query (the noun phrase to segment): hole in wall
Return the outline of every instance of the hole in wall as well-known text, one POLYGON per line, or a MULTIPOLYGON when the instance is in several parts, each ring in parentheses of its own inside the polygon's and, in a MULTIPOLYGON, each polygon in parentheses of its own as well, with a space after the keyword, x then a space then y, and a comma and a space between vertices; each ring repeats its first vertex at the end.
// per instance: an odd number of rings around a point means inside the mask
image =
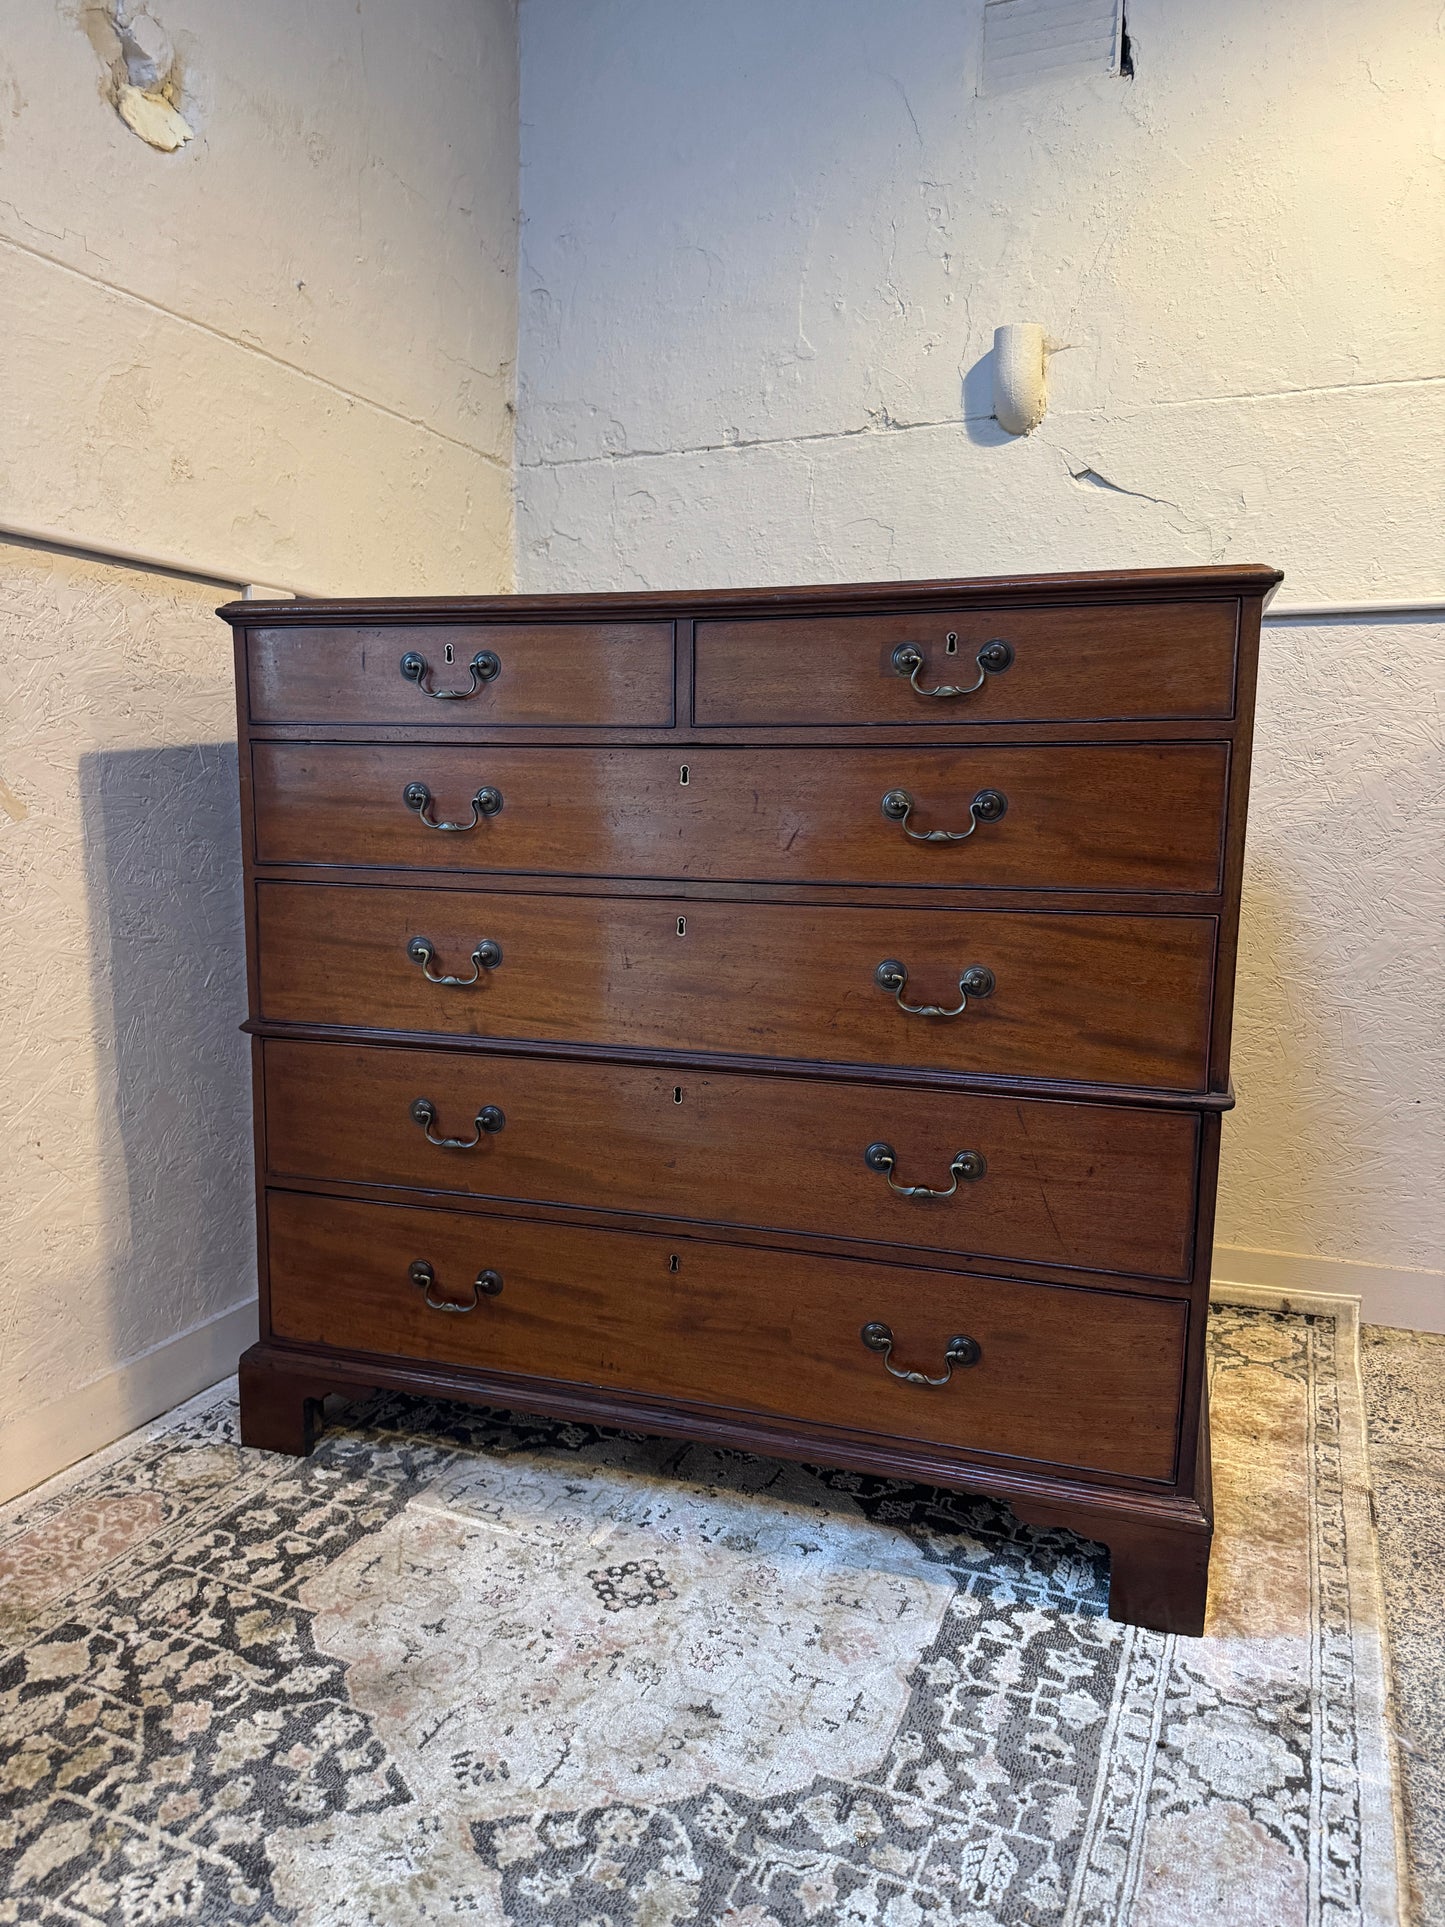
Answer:
POLYGON ((163 153, 175 153, 193 138, 194 129, 183 111, 182 69, 169 33, 145 8, 131 0, 110 0, 109 6, 85 8, 80 24, 111 74, 106 92, 122 121, 144 142, 163 153))

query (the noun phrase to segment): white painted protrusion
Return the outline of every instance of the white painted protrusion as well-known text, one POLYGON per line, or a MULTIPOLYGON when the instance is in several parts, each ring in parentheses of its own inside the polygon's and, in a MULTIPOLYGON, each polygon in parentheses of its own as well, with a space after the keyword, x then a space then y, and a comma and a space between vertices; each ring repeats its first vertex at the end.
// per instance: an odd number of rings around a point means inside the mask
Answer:
POLYGON ((1040 324, 1017 323, 996 328, 994 337, 993 370, 994 417, 1010 435, 1029 434, 1043 418, 1046 406, 1044 329, 1040 324))

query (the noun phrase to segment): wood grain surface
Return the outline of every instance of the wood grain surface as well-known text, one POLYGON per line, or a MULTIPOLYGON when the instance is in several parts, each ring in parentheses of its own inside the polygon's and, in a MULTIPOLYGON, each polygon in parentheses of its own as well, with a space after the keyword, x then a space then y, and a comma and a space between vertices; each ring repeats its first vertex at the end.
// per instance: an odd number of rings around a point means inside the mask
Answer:
POLYGON ((1178 1089, 1204 1088, 1214 930, 1210 917, 1137 917, 648 900, 262 882, 257 891, 261 1015, 283 1021, 506 1038, 510 1037, 894 1065, 1178 1089), (907 1015, 875 976, 886 960, 905 964, 907 1002, 956 1010, 962 973, 981 965, 994 973, 996 988, 952 1018, 907 1015), (407 951, 416 936, 432 945, 434 974, 469 977, 479 942, 499 943, 504 961, 466 987, 430 984, 407 951))
POLYGON ((264 1042, 267 1169, 274 1178, 395 1187, 776 1230, 1181 1281, 1188 1279, 1199 1127, 1192 1114, 702 1071, 682 1073, 611 1063, 273 1040, 264 1042), (900 1197, 864 1155, 878 1141, 893 1146, 898 1184, 946 1190, 959 1151, 977 1153, 986 1169, 944 1198, 900 1197), (419 1097, 432 1106, 431 1137, 478 1141, 467 1149, 437 1147, 411 1112, 419 1097), (477 1116, 488 1105, 504 1113, 501 1130, 479 1130, 477 1116))
POLYGON ((1116 745, 980 749, 708 749, 463 747, 261 743, 253 751, 258 862, 710 880, 1203 893, 1219 888, 1228 759, 1226 744, 1116 745), (913 800, 906 823, 884 813, 883 800, 901 789, 913 800), (966 833, 958 842, 917 842, 908 831, 966 833), (494 815, 473 805, 483 787, 502 798, 494 815), (405 798, 416 783, 430 792, 424 815, 405 798))
POLYGON ((272 1192, 269 1202, 273 1330, 281 1339, 425 1359, 438 1358, 546 1378, 658 1391, 689 1401, 776 1412, 982 1451, 1161 1480, 1173 1474, 1187 1307, 1179 1301, 986 1279, 775 1252, 765 1256, 723 1244, 671 1248, 665 1238, 272 1192), (955 1334, 975 1338, 983 1356, 942 1387, 900 1383, 859 1335, 874 1320, 893 1329, 899 1368, 943 1375, 947 1344, 955 1334), (408 1273, 417 1260, 432 1267, 436 1299, 468 1303, 479 1270, 496 1271, 503 1287, 466 1313, 432 1310, 408 1273))

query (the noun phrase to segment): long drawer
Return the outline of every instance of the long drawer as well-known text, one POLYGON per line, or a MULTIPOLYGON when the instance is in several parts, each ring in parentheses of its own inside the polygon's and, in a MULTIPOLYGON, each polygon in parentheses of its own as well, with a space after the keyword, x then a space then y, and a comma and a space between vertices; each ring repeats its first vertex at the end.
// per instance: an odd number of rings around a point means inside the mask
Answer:
POLYGON ((368 626, 334 625, 258 627, 249 634, 247 659, 251 720, 256 723, 410 724, 420 728, 535 726, 667 726, 673 721, 673 623, 509 622, 368 626))
POLYGON ((1187 1113, 750 1075, 473 1053, 269 1039, 263 1049, 267 1166, 270 1176, 439 1191, 483 1199, 563 1205, 758 1228, 1181 1281, 1188 1278, 1194 1218, 1198 1125, 1187 1113))
POLYGON ((1202 1089, 1205 1077, 1215 929, 1212 917, 897 909, 494 893, 262 881, 256 889, 260 1015, 277 1022, 894 1066, 1180 1090, 1202 1089))
POLYGON ((1173 1474, 1188 1312, 1184 1302, 1103 1290, 1035 1285, 707 1243, 673 1246, 660 1237, 273 1192, 268 1197, 271 1326, 278 1339, 649 1394, 700 1405, 773 1413, 867 1432, 1149 1480, 1168 1480, 1173 1474), (944 1385, 908 1385, 889 1374, 887 1364, 950 1379, 944 1385), (891 1351, 869 1347, 862 1330, 882 1326, 892 1335, 891 1351))
POLYGON ((258 743, 253 747, 256 853, 262 863, 415 867, 446 870, 748 881, 788 881, 1162 892, 1211 892, 1219 888, 1228 768, 1228 747, 1219 743, 976 749, 595 749, 258 743))
POLYGON ((699 620, 695 632, 695 721, 699 726, 965 724, 1230 718, 1233 712, 1239 605, 1233 598, 1148 604, 973 608, 915 614, 800 615, 699 620))

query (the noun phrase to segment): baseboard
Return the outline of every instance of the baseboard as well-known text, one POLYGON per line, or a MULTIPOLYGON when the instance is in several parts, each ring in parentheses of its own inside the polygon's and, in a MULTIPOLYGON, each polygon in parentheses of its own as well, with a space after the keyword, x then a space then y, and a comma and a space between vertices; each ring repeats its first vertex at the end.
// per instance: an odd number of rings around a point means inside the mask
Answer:
POLYGON ((234 1371, 239 1353, 257 1339, 257 1308, 254 1298, 182 1333, 76 1391, 0 1426, 0 1504, 26 1491, 175 1406, 234 1371))
POLYGON ((1357 1299, 1361 1323, 1445 1333, 1445 1271, 1389 1267, 1315 1256, 1218 1245, 1214 1249, 1212 1295, 1226 1302, 1278 1303, 1285 1298, 1298 1309, 1331 1309, 1330 1305, 1305 1301, 1357 1299), (1232 1297, 1236 1290, 1266 1294, 1262 1298, 1232 1297))

